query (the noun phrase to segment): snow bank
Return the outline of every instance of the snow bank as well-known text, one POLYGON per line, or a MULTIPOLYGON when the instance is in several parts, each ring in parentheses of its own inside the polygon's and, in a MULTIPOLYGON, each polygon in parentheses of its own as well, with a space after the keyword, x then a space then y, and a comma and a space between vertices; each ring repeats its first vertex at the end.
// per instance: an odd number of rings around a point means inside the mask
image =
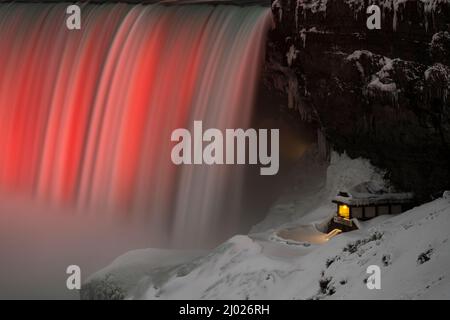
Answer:
POLYGON ((81 296, 85 299, 113 299, 117 298, 121 299, 125 298, 128 293, 136 290, 140 283, 149 279, 156 283, 159 281, 165 281, 164 276, 158 277, 164 274, 173 267, 190 261, 202 255, 201 251, 186 251, 153 249, 141 249, 131 251, 117 258, 108 266, 87 279, 87 285, 83 288, 81 296))
POLYGON ((164 252, 140 251, 130 253, 118 259, 111 265, 93 276, 85 287, 102 287, 114 297, 133 299, 345 299, 450 299, 450 201, 447 196, 416 208, 397 216, 383 216, 361 223, 361 230, 341 234, 322 244, 307 246, 272 241, 270 236, 282 227, 320 220, 333 212, 329 202, 338 189, 352 186, 363 181, 377 181, 383 185, 383 172, 376 169, 363 159, 351 159, 344 155, 333 153, 329 167, 313 161, 314 155, 305 158, 295 172, 310 165, 310 169, 297 179, 286 195, 279 200, 266 220, 254 229, 253 234, 236 236, 205 255, 195 258, 195 255, 185 255, 185 263, 179 252, 164 252), (378 265, 381 269, 381 290, 369 290, 366 285, 368 265, 378 265), (280 214, 280 210, 286 210, 287 214, 280 214))
POLYGON ((450 299, 450 244, 449 240, 450 216, 450 202, 445 199, 439 199, 374 226, 371 234, 351 242, 339 252, 336 256, 329 259, 321 278, 327 285, 315 298, 352 299, 450 299), (378 265, 381 269, 381 290, 368 290, 364 281, 369 277, 365 269, 370 265, 378 265))

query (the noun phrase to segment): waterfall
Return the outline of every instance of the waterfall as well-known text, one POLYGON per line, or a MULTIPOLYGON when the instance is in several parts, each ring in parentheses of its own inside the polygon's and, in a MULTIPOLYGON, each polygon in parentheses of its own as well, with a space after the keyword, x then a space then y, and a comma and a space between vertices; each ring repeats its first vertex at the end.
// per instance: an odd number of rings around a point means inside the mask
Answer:
POLYGON ((175 128, 190 128, 195 120, 202 120, 205 127, 218 128, 245 128, 249 126, 264 52, 265 37, 271 22, 270 8, 258 6, 246 6, 199 4, 194 5, 128 4, 80 4, 82 15, 81 30, 67 30, 66 25, 66 3, 2 3, 0 7, 0 196, 19 195, 28 197, 39 206, 57 208, 63 215, 65 208, 75 209, 77 215, 113 216, 145 225, 149 233, 163 233, 174 244, 198 243, 223 232, 234 230, 239 223, 240 205, 244 177, 242 166, 176 166, 171 162, 170 153, 174 143, 169 138, 175 128))

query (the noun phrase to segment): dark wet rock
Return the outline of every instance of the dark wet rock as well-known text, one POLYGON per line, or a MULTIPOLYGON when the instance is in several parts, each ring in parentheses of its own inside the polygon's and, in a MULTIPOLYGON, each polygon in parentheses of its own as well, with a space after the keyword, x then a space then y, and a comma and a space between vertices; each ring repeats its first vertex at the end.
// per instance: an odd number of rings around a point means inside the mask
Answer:
POLYGON ((382 10, 382 30, 368 30, 366 26, 368 0, 279 0, 272 3, 275 26, 270 35, 265 76, 266 86, 284 97, 286 106, 299 112, 303 121, 316 122, 331 147, 340 152, 346 151, 351 157, 365 157, 371 159, 373 164, 388 170, 389 177, 398 188, 415 192, 420 200, 424 200, 437 191, 448 189, 450 182, 450 100, 448 94, 450 87, 450 1, 424 0, 418 1, 392 0, 378 1, 382 10))

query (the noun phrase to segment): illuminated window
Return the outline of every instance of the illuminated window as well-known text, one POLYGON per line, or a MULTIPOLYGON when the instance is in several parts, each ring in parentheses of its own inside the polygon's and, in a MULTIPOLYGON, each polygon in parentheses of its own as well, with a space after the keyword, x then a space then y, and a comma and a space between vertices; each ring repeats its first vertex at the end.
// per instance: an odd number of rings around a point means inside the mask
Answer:
POLYGON ((350 215, 350 208, 346 205, 339 205, 338 213, 340 217, 347 219, 349 219, 350 215))

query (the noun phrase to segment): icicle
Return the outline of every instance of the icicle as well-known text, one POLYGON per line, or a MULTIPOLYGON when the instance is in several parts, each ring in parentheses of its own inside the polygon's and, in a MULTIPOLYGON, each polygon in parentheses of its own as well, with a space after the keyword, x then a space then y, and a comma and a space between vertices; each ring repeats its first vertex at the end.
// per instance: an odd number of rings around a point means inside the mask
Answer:
POLYGON ((306 40, 307 36, 306 33, 306 29, 302 29, 301 34, 300 32, 300 37, 302 41, 303 48, 306 48, 306 40))
POLYGON ((297 57, 298 51, 295 47, 294 45, 291 45, 289 50, 287 54, 286 53, 287 58, 288 66, 291 66, 293 62, 297 57))
POLYGON ((291 75, 288 79, 288 108, 291 109, 295 109, 298 105, 298 81, 296 77, 291 75))
POLYGON ((394 6, 393 23, 393 31, 396 32, 397 30, 397 17, 398 3, 396 2, 394 2, 394 6))

